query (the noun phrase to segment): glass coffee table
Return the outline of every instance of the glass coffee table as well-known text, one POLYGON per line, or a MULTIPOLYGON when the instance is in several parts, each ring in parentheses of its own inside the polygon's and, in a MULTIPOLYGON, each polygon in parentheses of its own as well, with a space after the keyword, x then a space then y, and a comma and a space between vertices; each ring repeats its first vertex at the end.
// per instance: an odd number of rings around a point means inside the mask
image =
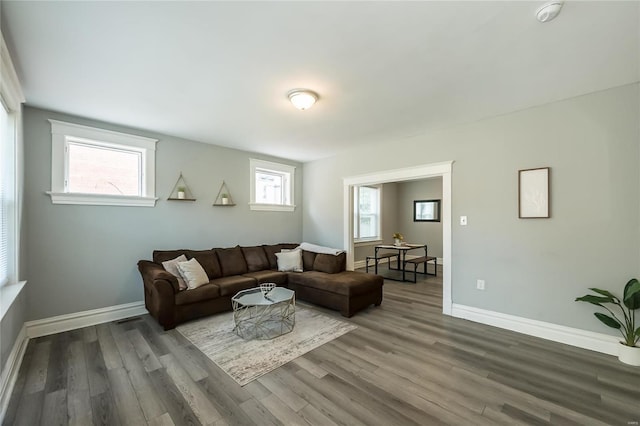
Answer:
POLYGON ((260 288, 254 288, 241 291, 232 297, 233 314, 236 334, 244 339, 252 339, 267 340, 283 335, 292 331, 295 324, 295 295, 294 291, 281 287, 275 287, 264 296, 260 288))

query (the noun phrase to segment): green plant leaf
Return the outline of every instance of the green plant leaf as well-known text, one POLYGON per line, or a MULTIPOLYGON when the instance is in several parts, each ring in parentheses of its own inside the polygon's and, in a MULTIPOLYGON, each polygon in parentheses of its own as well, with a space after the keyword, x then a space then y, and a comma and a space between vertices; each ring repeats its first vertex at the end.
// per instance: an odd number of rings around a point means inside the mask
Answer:
POLYGON ((616 320, 613 318, 607 315, 600 313, 594 313, 595 316, 603 323, 611 328, 620 329, 622 325, 616 320))
POLYGON ((623 302, 628 309, 633 310, 640 308, 640 283, 636 278, 629 280, 624 289, 623 296, 623 302))
POLYGON ((586 295, 575 299, 575 301, 581 301, 589 303, 596 305, 601 305, 601 303, 614 303, 613 299, 609 297, 605 297, 592 295, 586 295))
POLYGON ((589 289, 595 292, 604 296, 610 297, 610 298, 614 299, 617 297, 610 292, 609 291, 596 288, 591 288, 589 289))
POLYGON ((640 327, 638 327, 635 331, 635 335, 640 338, 640 327))

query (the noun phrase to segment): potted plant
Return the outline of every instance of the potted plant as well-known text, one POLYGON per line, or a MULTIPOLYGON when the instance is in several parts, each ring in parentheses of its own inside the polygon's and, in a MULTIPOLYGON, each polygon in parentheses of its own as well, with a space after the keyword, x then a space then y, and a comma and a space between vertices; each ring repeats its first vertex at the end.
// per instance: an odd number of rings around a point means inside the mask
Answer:
POLYGON ((393 235, 394 241, 394 245, 399 246, 403 243, 402 242, 404 239, 403 235, 400 233, 394 233, 393 235))
POLYGON ((628 281, 624 288, 622 301, 611 292, 595 288, 589 288, 599 295, 587 295, 574 299, 577 301, 586 302, 606 309, 610 315, 599 312, 593 313, 597 318, 607 326, 619 330, 623 337, 619 350, 619 360, 624 363, 636 366, 640 366, 640 347, 638 343, 640 339, 640 324, 636 324, 636 312, 640 307, 640 282, 635 278, 628 281), (622 319, 604 304, 611 304, 617 306, 623 315, 622 319))
POLYGON ((179 186, 177 189, 178 200, 179 199, 183 199, 185 198, 186 188, 183 186, 179 186))
POLYGON ((227 193, 222 193, 221 196, 221 201, 223 205, 225 205, 229 204, 229 200, 228 195, 227 193))

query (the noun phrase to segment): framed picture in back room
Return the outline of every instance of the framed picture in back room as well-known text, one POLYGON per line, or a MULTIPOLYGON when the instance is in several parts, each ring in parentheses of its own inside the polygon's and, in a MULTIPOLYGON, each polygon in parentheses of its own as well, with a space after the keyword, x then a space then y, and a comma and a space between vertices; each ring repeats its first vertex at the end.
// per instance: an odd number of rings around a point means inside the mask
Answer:
POLYGON ((414 200, 413 216, 414 222, 440 222, 440 200, 414 200))

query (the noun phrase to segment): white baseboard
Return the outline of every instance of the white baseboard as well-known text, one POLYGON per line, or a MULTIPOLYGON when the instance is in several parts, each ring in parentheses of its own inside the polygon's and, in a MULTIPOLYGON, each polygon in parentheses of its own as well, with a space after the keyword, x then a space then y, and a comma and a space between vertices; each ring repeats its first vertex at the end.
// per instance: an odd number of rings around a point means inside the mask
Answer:
POLYGON ((81 328, 89 326, 118 320, 148 313, 142 301, 85 311, 27 322, 25 324, 27 336, 33 338, 81 328))
POLYGON ((524 318, 516 316, 453 303, 452 308, 452 316, 505 329, 581 348, 616 356, 618 355, 619 341, 620 339, 614 336, 574 328, 541 321, 524 318))
POLYGON ((4 421, 5 414, 8 407, 13 389, 16 382, 29 339, 26 333, 26 328, 24 325, 16 338, 12 349, 2 371, 2 374, 0 378, 0 423, 4 421))

